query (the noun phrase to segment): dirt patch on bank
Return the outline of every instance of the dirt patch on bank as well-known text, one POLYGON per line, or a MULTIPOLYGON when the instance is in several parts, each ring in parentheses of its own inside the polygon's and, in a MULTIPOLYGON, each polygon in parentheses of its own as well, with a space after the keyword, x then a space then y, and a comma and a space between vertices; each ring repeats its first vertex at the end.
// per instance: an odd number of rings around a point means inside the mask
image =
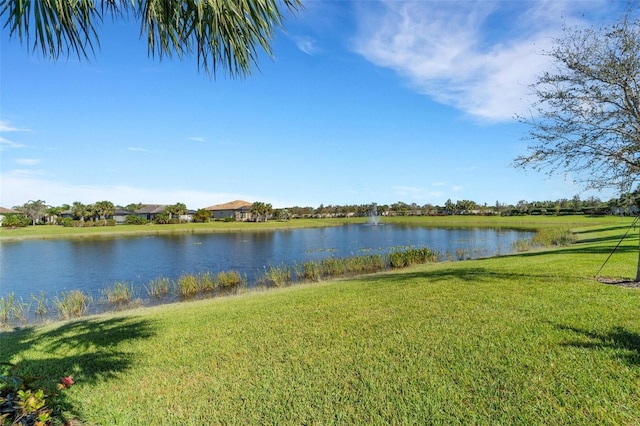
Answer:
POLYGON ((601 283, 609 285, 614 285, 627 288, 636 288, 640 289, 640 281, 636 281, 625 279, 617 278, 603 277, 599 277, 595 279, 601 283))

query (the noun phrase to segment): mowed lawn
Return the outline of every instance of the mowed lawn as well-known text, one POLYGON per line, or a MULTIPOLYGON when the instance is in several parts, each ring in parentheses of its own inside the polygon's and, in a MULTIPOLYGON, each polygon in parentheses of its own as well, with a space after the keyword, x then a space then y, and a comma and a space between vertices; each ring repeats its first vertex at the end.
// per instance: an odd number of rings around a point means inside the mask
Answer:
MULTIPOLYGON (((480 260, 433 264, 362 277, 245 294, 237 296, 134 310, 0 333, 0 360, 20 363, 23 372, 51 377, 52 382, 71 374, 77 383, 62 395, 71 415, 89 424, 119 425, 146 424, 514 424, 640 424, 640 290, 599 283, 593 278, 629 227, 632 219, 604 219, 574 224, 578 242, 572 246, 480 260)), ((636 275, 638 228, 625 239, 601 272, 602 276, 631 278, 636 275)))

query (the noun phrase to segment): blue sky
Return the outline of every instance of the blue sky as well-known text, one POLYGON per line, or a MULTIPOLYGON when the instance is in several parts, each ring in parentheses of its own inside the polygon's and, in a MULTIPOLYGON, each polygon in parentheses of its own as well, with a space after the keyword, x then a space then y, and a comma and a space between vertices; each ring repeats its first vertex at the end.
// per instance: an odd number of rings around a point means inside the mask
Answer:
POLYGON ((10 207, 41 198, 51 205, 108 200, 120 205, 138 202, 172 204, 181 202, 194 209, 238 199, 267 202, 276 207, 406 202, 441 205, 447 200, 472 200, 480 204, 511 203, 592 196, 608 200, 615 192, 586 193, 566 175, 554 176, 512 168, 512 159, 526 151, 525 127, 514 120, 515 115, 529 112, 528 84, 550 65, 542 52, 551 48, 553 38, 561 35, 562 25, 599 25, 624 4, 610 1, 322 1, 305 1, 306 10, 288 18, 272 44, 275 59, 261 58, 257 72, 244 79, 232 79, 220 73, 215 80, 198 71, 195 58, 150 59, 137 23, 105 21, 100 30, 101 47, 88 62, 66 57, 56 62, 42 58, 2 29, 0 89, 0 206, 10 207))

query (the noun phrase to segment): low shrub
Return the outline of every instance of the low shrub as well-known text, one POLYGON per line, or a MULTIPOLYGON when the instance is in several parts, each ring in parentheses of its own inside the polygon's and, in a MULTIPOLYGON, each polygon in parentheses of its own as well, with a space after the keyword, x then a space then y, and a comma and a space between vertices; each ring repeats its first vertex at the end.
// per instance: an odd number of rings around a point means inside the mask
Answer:
MULTIPOLYGON (((20 365, 0 361, 0 425, 32 425, 41 426, 55 424, 69 424, 62 413, 63 402, 60 395, 51 390, 42 387, 36 384, 43 378, 29 375, 20 375, 16 373, 20 365)), ((60 379, 56 391, 61 391, 70 387, 75 383, 71 375, 60 379)))
POLYGON ((207 210, 203 209, 198 209, 194 215, 193 216, 193 222, 198 223, 202 223, 209 222, 211 217, 211 212, 207 210))
POLYGON ((148 223, 148 220, 137 215, 127 215, 125 218, 125 224, 136 225, 143 225, 148 223))
POLYGON ((31 224, 29 219, 22 215, 16 214, 8 215, 2 220, 2 227, 14 228, 17 227, 26 227, 31 224))
POLYGON ((170 218, 168 213, 164 212, 159 214, 158 214, 153 221, 156 224, 170 224, 172 219, 170 218))

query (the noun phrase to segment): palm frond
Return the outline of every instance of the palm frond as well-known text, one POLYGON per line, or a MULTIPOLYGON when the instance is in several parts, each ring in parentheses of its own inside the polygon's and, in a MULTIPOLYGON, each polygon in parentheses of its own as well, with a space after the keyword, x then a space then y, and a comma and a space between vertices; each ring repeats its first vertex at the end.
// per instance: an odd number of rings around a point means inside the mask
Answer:
POLYGON ((33 50, 41 50, 44 56, 56 59, 63 53, 76 53, 79 58, 87 58, 89 54, 94 52, 94 45, 98 45, 98 39, 95 24, 101 20, 100 10, 96 9, 93 0, 79 0, 75 1, 61 0, 40 0, 36 1, 22 0, 0 0, 0 15, 6 18, 4 27, 9 29, 10 36, 17 36, 21 42, 32 46, 33 50))
POLYGON ((62 54, 76 54, 79 59, 88 58, 89 54, 95 54, 95 46, 100 47, 97 27, 108 14, 115 19, 125 19, 132 15, 140 21, 141 36, 146 35, 149 54, 160 58, 176 56, 181 57, 193 53, 197 54, 198 67, 214 77, 218 69, 222 68, 232 77, 240 77, 251 73, 253 67, 258 65, 258 57, 260 50, 272 56, 270 43, 276 29, 282 26, 284 17, 279 8, 283 5, 290 11, 295 12, 302 8, 301 0, 103 0, 97 8, 94 0, 0 0, 0 14, 11 37, 17 36, 21 43, 32 44, 34 50, 41 50, 44 56, 56 59, 62 54))

